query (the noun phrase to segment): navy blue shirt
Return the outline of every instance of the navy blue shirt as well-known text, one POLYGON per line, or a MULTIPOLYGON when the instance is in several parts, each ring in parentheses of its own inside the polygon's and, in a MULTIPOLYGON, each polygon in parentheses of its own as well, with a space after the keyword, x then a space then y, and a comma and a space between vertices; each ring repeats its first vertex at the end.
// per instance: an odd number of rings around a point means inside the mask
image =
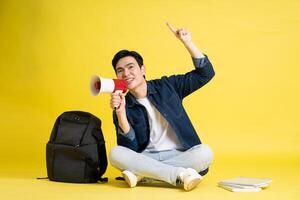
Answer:
MULTIPOLYGON (((152 104, 165 118, 176 133, 178 139, 181 143, 182 147, 186 150, 196 145, 201 144, 201 142, 184 108, 182 102, 184 98, 204 85, 211 80, 215 73, 209 60, 206 55, 204 58, 193 58, 195 69, 183 75, 174 75, 167 77, 165 76, 160 79, 158 79, 147 81, 147 97, 152 104)), ((129 91, 125 97, 126 101, 126 113, 128 121, 130 125, 130 133, 124 134, 118 124, 118 120, 115 111, 113 113, 113 119, 116 129, 118 145, 124 146, 137 152, 142 152, 148 146, 150 135, 150 130, 146 108, 138 102, 132 94, 129 91)))

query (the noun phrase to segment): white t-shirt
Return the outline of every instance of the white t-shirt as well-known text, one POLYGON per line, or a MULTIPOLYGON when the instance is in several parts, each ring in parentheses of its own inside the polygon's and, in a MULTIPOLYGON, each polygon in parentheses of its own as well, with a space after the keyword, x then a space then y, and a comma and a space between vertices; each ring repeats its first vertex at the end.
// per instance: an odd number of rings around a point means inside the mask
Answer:
POLYGON ((168 122, 155 107, 150 102, 147 97, 143 98, 137 99, 137 101, 145 107, 147 111, 149 121, 150 129, 150 140, 148 145, 145 150, 145 151, 152 152, 162 151, 166 150, 177 149, 181 149, 181 144, 178 139, 173 129, 168 122))

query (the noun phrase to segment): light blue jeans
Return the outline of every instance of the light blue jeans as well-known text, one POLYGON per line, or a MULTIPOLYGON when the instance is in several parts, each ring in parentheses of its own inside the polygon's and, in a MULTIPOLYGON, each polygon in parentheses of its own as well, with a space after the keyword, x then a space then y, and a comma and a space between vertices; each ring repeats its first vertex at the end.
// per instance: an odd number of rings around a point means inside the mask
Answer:
POLYGON ((138 153, 127 148, 122 146, 118 146, 113 148, 110 152, 109 157, 111 165, 121 171, 127 170, 139 176, 164 181, 173 185, 175 185, 179 174, 185 168, 192 168, 199 172, 204 170, 208 168, 211 163, 213 158, 213 154, 209 146, 205 144, 201 144, 193 147, 185 151, 172 150, 157 152, 146 152, 138 153))

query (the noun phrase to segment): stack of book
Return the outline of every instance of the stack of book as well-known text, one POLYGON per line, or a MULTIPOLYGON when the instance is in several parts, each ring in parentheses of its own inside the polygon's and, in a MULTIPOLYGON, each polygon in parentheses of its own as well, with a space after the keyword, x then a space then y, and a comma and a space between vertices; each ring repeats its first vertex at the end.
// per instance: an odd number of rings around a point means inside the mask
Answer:
POLYGON ((229 179, 221 181, 218 184, 218 186, 230 191, 235 192, 257 192, 264 188, 268 187, 269 183, 273 180, 269 179, 250 178, 240 177, 236 177, 238 178, 229 179))

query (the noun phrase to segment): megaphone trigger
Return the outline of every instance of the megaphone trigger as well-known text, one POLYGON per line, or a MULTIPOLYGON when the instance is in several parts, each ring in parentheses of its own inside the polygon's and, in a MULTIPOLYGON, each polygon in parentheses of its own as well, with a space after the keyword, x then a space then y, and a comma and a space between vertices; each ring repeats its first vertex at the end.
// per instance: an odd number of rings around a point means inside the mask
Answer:
POLYGON ((116 94, 120 94, 119 95, 124 92, 123 91, 123 90, 117 90, 112 93, 116 94))

